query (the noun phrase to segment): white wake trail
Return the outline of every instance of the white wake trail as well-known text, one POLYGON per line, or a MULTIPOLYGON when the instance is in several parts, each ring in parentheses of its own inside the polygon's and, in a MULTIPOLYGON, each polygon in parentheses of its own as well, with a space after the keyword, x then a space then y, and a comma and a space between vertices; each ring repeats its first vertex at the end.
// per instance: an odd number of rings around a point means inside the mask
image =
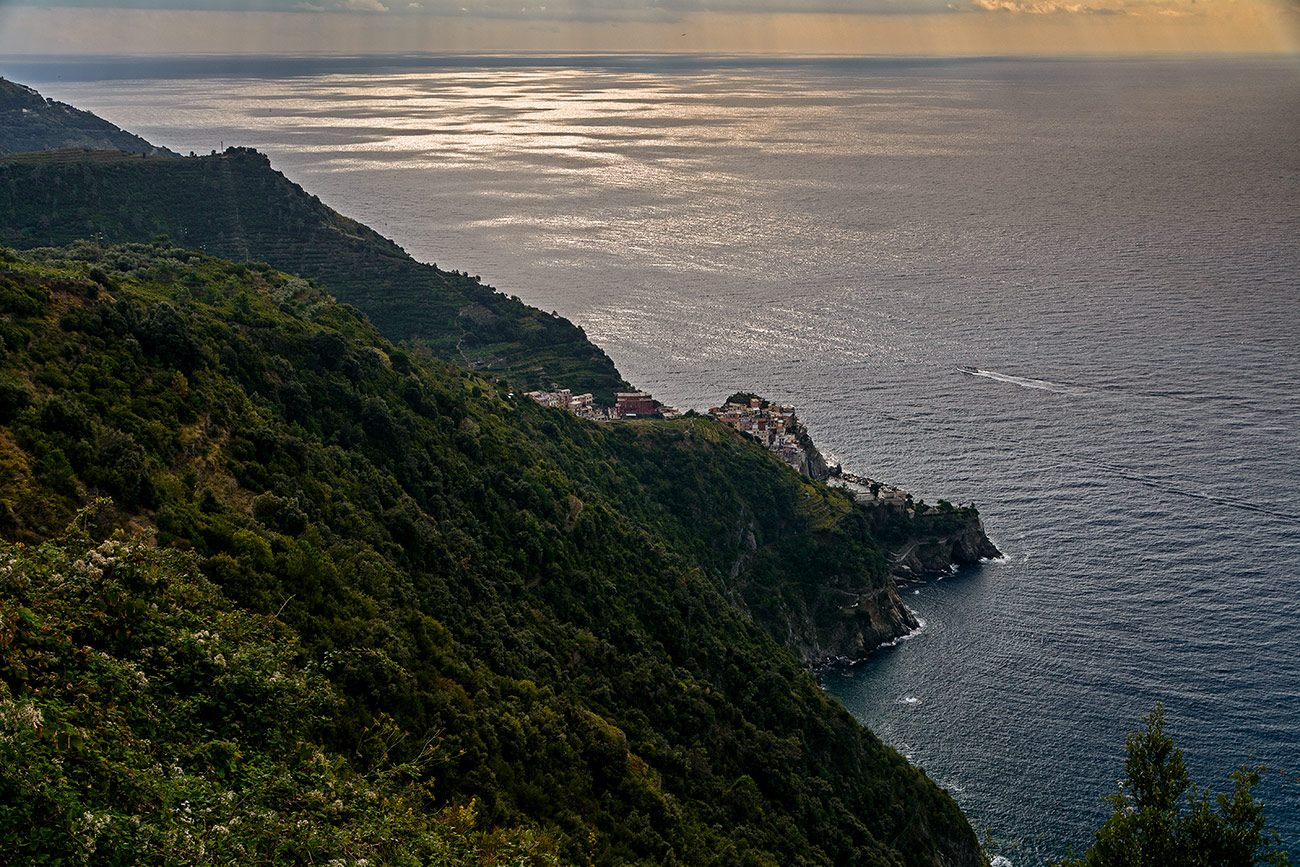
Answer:
POLYGON ((1091 394, 1093 390, 1083 386, 1058 383, 1046 380, 1024 377, 971 367, 962 366, 957 368, 961 372, 970 376, 985 378, 1026 388, 1048 391, 1054 393, 1068 395, 1080 395, 1091 394))

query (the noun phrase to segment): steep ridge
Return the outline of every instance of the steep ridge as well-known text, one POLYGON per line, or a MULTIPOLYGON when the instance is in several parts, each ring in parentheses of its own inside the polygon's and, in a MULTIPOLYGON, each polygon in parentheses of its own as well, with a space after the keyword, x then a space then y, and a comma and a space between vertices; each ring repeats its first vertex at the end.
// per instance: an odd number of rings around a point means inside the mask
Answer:
POLYGON ((93 114, 54 100, 44 98, 34 89, 0 78, 0 154, 62 148, 113 149, 135 154, 179 156, 168 149, 156 146, 93 114))
POLYGON ((482 284, 479 278, 415 261, 399 246, 365 226, 336 212, 273 169, 267 157, 250 149, 231 148, 221 154, 183 158, 135 157, 116 151, 57 150, 0 157, 0 242, 22 248, 67 244, 78 239, 147 243, 163 234, 179 245, 238 261, 255 260, 319 283, 340 300, 360 308, 390 340, 424 343, 437 357, 508 378, 518 389, 568 387, 575 393, 592 392, 600 404, 611 405, 614 392, 629 388, 603 350, 588 341, 582 330, 567 319, 539 311, 482 284))
MULTIPOLYGON (((808 611, 813 629, 830 628, 859 609, 902 616, 871 509, 798 474, 752 441, 706 418, 595 424, 512 395, 506 386, 439 361, 414 357, 386 340, 352 307, 336 304, 310 283, 260 266, 216 260, 164 244, 107 247, 83 242, 67 249, 4 254, 0 267, 0 533, 12 541, 40 542, 71 524, 98 540, 123 529, 190 554, 242 612, 292 625, 300 641, 297 667, 324 676, 337 699, 314 735, 362 776, 416 759, 431 742, 440 759, 417 773, 429 804, 474 804, 483 828, 535 828, 573 863, 976 865, 983 861, 973 834, 952 799, 835 705, 778 641, 808 611), (865 604, 824 607, 827 588, 851 587, 865 604)), ((24 700, 25 674, 0 664, 6 694, 24 700)))

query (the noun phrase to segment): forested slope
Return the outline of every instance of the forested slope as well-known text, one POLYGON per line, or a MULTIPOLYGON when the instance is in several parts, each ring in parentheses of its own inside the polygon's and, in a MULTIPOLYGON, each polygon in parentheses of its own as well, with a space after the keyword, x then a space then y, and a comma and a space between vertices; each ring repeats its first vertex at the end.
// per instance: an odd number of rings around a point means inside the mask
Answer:
MULTIPOLYGON (((295 669, 323 677, 333 698, 319 723, 295 734, 349 760, 339 773, 369 779, 435 745, 438 760, 419 770, 429 806, 475 804, 481 828, 532 828, 539 836, 491 842, 542 856, 550 845, 566 860, 602 864, 978 864, 982 855, 953 800, 849 717, 770 635, 832 582, 892 592, 866 509, 792 471, 756 445, 708 419, 599 425, 513 397, 486 378, 394 348, 352 307, 335 304, 308 283, 268 269, 202 257, 164 244, 105 248, 82 243, 71 249, 7 255, 0 265, 0 532, 15 543, 57 538, 71 522, 97 540, 121 530, 187 553, 244 618, 291 626, 295 669)), ((33 681, 11 662, 23 603, 6 592, 1 677, 13 708, 31 700, 33 681)), ((117 606, 150 605, 149 591, 125 587, 117 606)), ((7 835, 22 835, 25 824, 0 811, 7 835)))
POLYGON ((94 542, 74 528, 57 541, 34 547, 0 543, 0 865, 350 864, 451 865, 507 864, 531 867, 558 863, 552 838, 532 830, 477 829, 473 802, 439 806, 424 783, 430 767, 444 758, 434 743, 393 751, 402 734, 383 719, 369 730, 361 745, 374 756, 364 773, 354 772, 345 756, 315 742, 340 699, 314 664, 304 663, 294 634, 274 618, 235 608, 201 573, 194 555, 126 539, 94 542))
POLYGON ((93 239, 103 242, 150 242, 162 234, 181 246, 238 261, 257 261, 317 282, 342 301, 358 306, 390 340, 425 342, 439 358, 508 377, 518 389, 566 387, 577 393, 592 391, 601 403, 612 404, 614 391, 628 388, 606 354, 569 320, 542 312, 480 283, 478 277, 417 262, 398 246, 366 226, 339 214, 273 169, 267 157, 251 149, 231 148, 221 154, 185 158, 139 157, 115 151, 62 150, 0 157, 0 243, 26 248, 93 239))

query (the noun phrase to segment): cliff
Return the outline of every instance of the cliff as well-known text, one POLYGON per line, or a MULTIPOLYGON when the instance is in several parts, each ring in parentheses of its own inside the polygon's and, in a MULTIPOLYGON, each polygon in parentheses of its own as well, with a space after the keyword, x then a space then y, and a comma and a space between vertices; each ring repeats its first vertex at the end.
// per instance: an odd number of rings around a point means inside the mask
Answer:
POLYGON ((801 473, 815 480, 824 482, 830 479, 834 473, 821 452, 815 445, 805 427, 800 423, 798 431, 798 439, 803 455, 801 464, 798 468, 801 473))
MULTIPOLYGON (((903 510, 887 506, 855 507, 869 511, 865 518, 845 516, 837 528, 839 534, 825 542, 841 549, 836 567, 782 575, 783 590, 761 580, 751 584, 750 577, 760 554, 751 550, 740 553, 731 572, 734 596, 752 612, 756 620, 812 670, 834 663, 863 660, 879 647, 912 632, 919 624, 897 591, 897 582, 909 582, 951 573, 955 567, 971 566, 1002 555, 985 534, 979 517, 973 509, 964 509, 953 515, 910 516, 903 510), (876 560, 878 550, 886 551, 883 561, 876 560), (865 564, 867 568, 854 568, 852 560, 865 564), (797 594, 789 592, 790 587, 801 588, 797 594)), ((830 553, 818 552, 823 561, 830 553)))
MULTIPOLYGON (((766 516, 782 514, 780 501, 772 498, 767 509, 744 512, 729 534, 726 569, 728 596, 812 670, 837 661, 856 661, 919 626, 899 596, 894 582, 919 579, 1000 555, 985 534, 975 507, 955 507, 943 500, 935 507, 913 502, 904 491, 829 467, 791 405, 776 405, 751 392, 737 392, 709 414, 741 440, 780 458, 802 476, 821 482, 834 476, 848 484, 830 489, 831 495, 816 501, 815 510, 796 502, 794 509, 810 519, 810 531, 793 548, 782 544, 761 546, 759 538, 773 538, 766 516)), ((764 502, 760 493, 749 502, 764 502)))
POLYGON ((792 532, 772 526, 777 509, 744 510, 727 536, 725 592, 732 602, 747 613, 775 640, 788 648, 807 670, 815 670, 835 661, 861 659, 881 645, 904 635, 919 625, 903 602, 889 574, 886 557, 872 535, 866 509, 834 489, 805 524, 798 502, 787 521, 800 530, 792 532))
POLYGON ((882 587, 829 584, 819 586, 817 594, 802 616, 788 618, 783 641, 809 670, 817 670, 831 664, 863 660, 878 649, 918 628, 919 623, 905 605, 893 585, 882 587))
POLYGON ((814 670, 830 664, 863 660, 879 647, 903 636, 920 626, 900 596, 895 582, 909 582, 951 573, 955 567, 971 566, 1002 555, 985 534, 979 514, 972 509, 956 510, 956 514, 908 516, 904 510, 888 506, 872 506, 871 511, 896 513, 883 521, 869 522, 862 532, 888 534, 894 541, 886 546, 886 569, 893 580, 862 582, 851 580, 847 571, 841 571, 815 583, 804 605, 786 609, 774 634, 800 658, 804 665, 814 670), (899 531, 906 534, 902 545, 897 542, 899 531))
POLYGON ((920 515, 916 521, 916 531, 900 546, 892 548, 890 555, 892 575, 901 580, 919 580, 927 577, 949 573, 955 567, 976 565, 980 560, 1001 558, 1002 554, 986 535, 979 514, 971 510, 954 521, 939 515, 920 515))

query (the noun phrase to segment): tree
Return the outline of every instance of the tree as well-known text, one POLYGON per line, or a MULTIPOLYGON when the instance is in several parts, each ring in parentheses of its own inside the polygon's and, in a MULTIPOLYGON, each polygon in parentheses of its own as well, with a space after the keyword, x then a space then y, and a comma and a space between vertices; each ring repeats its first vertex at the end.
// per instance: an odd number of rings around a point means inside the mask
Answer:
POLYGON ((1146 730, 1131 732, 1126 743, 1126 781, 1108 800, 1116 811, 1095 834, 1094 843, 1081 859, 1068 857, 1056 867, 1244 867, 1248 865, 1289 865, 1278 834, 1267 829, 1263 803, 1255 799, 1251 790, 1259 783, 1261 768, 1244 767, 1230 776, 1234 784, 1231 793, 1213 795, 1191 783, 1181 751, 1165 731, 1164 707, 1159 706, 1145 719, 1146 730))

